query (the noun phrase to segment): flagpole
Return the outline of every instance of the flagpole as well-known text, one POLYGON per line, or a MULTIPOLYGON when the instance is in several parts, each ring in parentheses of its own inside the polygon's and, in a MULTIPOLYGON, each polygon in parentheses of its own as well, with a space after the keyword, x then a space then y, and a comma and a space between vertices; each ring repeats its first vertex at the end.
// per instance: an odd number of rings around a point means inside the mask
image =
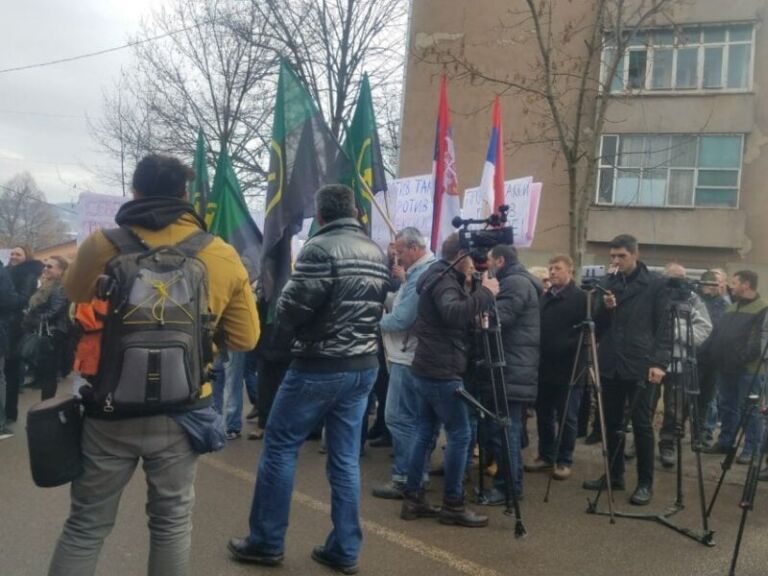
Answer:
POLYGON ((372 203, 379 212, 390 231, 391 237, 394 241, 397 231, 389 217, 381 207, 375 198, 375 197, 367 183, 356 169, 355 171, 359 182, 362 186, 365 192, 370 198, 372 203))

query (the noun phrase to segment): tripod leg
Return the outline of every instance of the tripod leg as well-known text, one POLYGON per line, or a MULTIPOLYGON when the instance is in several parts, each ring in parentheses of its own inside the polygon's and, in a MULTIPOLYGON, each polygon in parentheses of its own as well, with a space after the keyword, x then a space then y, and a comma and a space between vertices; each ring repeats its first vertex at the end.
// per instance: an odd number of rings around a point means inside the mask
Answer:
MULTIPOLYGON (((741 502, 742 513, 731 563, 729 574, 734 576, 737 563, 748 513, 753 509, 761 465, 765 455, 765 449, 753 452, 750 462, 741 502)), ((762 441, 763 447, 766 442, 762 441)))

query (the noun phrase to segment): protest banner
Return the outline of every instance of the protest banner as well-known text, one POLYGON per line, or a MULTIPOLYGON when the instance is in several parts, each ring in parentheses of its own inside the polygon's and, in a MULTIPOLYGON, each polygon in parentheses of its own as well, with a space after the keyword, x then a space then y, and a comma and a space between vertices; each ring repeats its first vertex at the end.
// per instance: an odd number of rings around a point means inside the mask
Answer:
MULTIPOLYGON (((397 231, 407 227, 415 227, 427 238, 431 237, 433 201, 433 178, 432 174, 405 178, 389 181, 386 193, 377 193, 376 198, 382 208, 389 211, 389 215, 397 231)), ((389 229, 378 211, 374 210, 372 214, 372 238, 384 250, 391 240, 389 229)))
POLYGON ((80 193, 78 200, 77 208, 78 220, 78 225, 77 244, 80 245, 91 233, 104 228, 112 228, 116 226, 114 219, 119 209, 128 199, 127 197, 112 195, 92 193, 80 193))

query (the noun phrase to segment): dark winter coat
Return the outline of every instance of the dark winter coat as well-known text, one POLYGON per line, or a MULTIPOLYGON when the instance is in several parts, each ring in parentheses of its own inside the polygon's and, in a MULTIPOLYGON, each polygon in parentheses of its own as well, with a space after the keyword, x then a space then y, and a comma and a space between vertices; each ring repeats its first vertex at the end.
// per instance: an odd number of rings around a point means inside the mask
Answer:
POLYGON ((277 304, 277 328, 279 332, 289 332, 294 335, 292 350, 295 367, 302 370, 324 372, 356 371, 378 366, 378 323, 381 317, 390 276, 384 255, 376 244, 367 237, 361 225, 353 218, 342 218, 324 225, 305 244, 299 255, 292 275, 282 292, 277 304))
POLYGON ((639 261, 636 269, 629 277, 619 274, 607 276, 600 284, 615 294, 618 305, 613 311, 605 308, 602 297, 597 297, 595 316, 599 341, 598 354, 600 373, 603 378, 638 381, 646 380, 651 366, 666 370, 670 363, 672 346, 671 323, 668 318, 669 295, 665 279, 649 271, 644 263, 639 261))
POLYGON ((573 365, 578 349, 579 337, 581 333, 579 326, 586 318, 586 306, 588 295, 572 281, 555 294, 551 289, 543 295, 540 301, 541 323, 541 354, 539 378, 540 386, 550 388, 565 388, 571 379, 573 365))
POLYGON ((537 394, 540 347, 540 325, 539 298, 543 291, 540 281, 528 273, 520 263, 513 263, 496 272, 500 287, 496 300, 504 354, 505 366, 503 371, 508 401, 535 402, 537 394))
POLYGON ((427 378, 443 380, 460 380, 467 370, 470 330, 477 316, 492 309, 494 300, 493 294, 486 288, 481 286, 472 294, 467 293, 465 287, 465 275, 452 269, 441 276, 449 267, 451 263, 440 259, 421 275, 417 284, 417 292, 419 296, 417 318, 411 333, 419 339, 411 368, 414 374, 427 378))
POLYGON ((58 280, 49 284, 45 282, 30 299, 28 309, 22 321, 22 327, 25 333, 30 333, 39 329, 42 323, 46 325, 50 331, 68 335, 70 324, 68 314, 69 302, 65 294, 62 282, 58 280))
POLYGON ((45 265, 41 261, 35 260, 28 260, 17 265, 8 267, 7 270, 13 284, 17 297, 17 305, 15 310, 10 316, 8 323, 8 338, 11 345, 8 353, 13 354, 15 351, 15 347, 19 342, 23 333, 21 326, 23 315, 23 311, 27 308, 29 300, 36 291, 38 286, 38 281, 45 265))
POLYGON ((5 356, 8 350, 8 335, 9 325, 17 314, 20 303, 8 270, 0 262, 0 358, 5 356))

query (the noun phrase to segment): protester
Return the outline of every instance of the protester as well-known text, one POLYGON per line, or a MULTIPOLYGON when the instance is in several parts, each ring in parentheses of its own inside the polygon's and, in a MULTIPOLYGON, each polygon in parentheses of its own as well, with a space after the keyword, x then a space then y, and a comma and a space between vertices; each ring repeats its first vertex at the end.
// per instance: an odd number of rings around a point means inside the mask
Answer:
POLYGON ((8 337, 8 326, 11 319, 15 313, 18 306, 18 297, 8 271, 4 265, 0 261, 0 440, 11 438, 14 434, 7 425, 6 410, 6 380, 4 372, 4 365, 10 343, 8 337))
POLYGON ((30 299, 28 309, 22 321, 22 328, 25 334, 40 337, 35 340, 36 347, 32 369, 34 385, 41 389, 41 399, 45 400, 56 395, 58 376, 64 372, 68 373, 70 367, 64 367, 70 324, 68 315, 69 303, 65 294, 62 279, 69 264, 64 257, 56 255, 45 260, 40 286, 30 299))
MULTIPOLYGON (((691 345, 697 350, 706 340, 713 329, 706 306, 699 296, 686 285, 686 269, 678 263, 668 263, 665 268, 664 276, 682 282, 670 287, 670 299, 677 307, 679 315, 673 328, 674 338, 672 361, 662 382, 664 409, 663 421, 659 436, 659 452, 662 465, 666 468, 674 467, 676 460, 676 429, 677 421, 685 422, 687 417, 686 404, 678 406, 677 399, 686 400, 685 391, 680 388, 675 395, 675 386, 684 386, 683 377, 684 363, 688 360, 686 347, 691 345), (687 342, 687 332, 690 323, 693 342, 687 342)), ((699 413, 700 419, 704 418, 705 413, 699 413)), ((662 395, 657 393, 657 401, 662 395)), ((699 398, 694 399, 697 403, 699 398)), ((693 373, 687 375, 692 377, 693 373)))
MULTIPOLYGON (((211 385, 201 381, 199 397, 170 411, 123 414, 103 410, 87 390, 83 391, 86 413, 82 435, 83 474, 71 483, 72 507, 52 559, 49 574, 53 576, 80 576, 93 574, 102 545, 114 524, 121 495, 141 459, 149 488, 146 507, 150 532, 150 548, 147 572, 151 576, 181 576, 187 574, 191 542, 191 523, 197 455, 193 450, 186 432, 173 417, 210 405, 211 385)), ((206 227, 187 200, 186 185, 192 171, 175 158, 155 154, 144 157, 138 164, 131 180, 134 200, 123 205, 115 218, 117 224, 129 229, 150 247, 169 245, 192 238, 206 227)), ((258 319, 246 272, 233 248, 219 239, 207 236, 208 243, 196 254, 207 270, 208 306, 217 330, 229 350, 250 350, 258 340, 258 319)), ((102 231, 93 234, 81 245, 65 279, 66 294, 75 302, 89 302, 94 297, 98 280, 106 265, 118 252, 102 231)), ((203 333, 203 325, 191 328, 203 333)), ((174 386, 174 382, 162 382, 162 385, 174 386)))
POLYGON ((25 246, 16 246, 11 249, 8 271, 18 297, 16 309, 10 316, 8 323, 8 338, 9 346, 4 369, 7 384, 6 397, 6 415, 9 423, 16 422, 18 415, 18 396, 25 378, 25 366, 19 355, 19 345, 23 333, 21 325, 23 317, 23 311, 27 308, 29 300, 38 287, 38 281, 44 267, 43 262, 33 259, 32 250, 25 246))
MULTIPOLYGON (((491 506, 504 504, 507 499, 505 491, 507 480, 519 499, 523 497, 523 476, 522 443, 524 412, 529 404, 535 402, 537 395, 541 334, 540 329, 539 298, 543 291, 542 284, 519 263, 516 249, 512 246, 498 245, 488 252, 488 269, 499 282, 499 291, 496 297, 496 307, 490 319, 490 324, 499 323, 505 363, 502 373, 506 391, 496 390, 501 403, 505 391, 510 421, 506 429, 510 453, 511 478, 506 477, 508 470, 501 464, 506 461, 502 449, 502 430, 495 424, 486 421, 479 424, 487 426, 488 432, 481 435, 490 443, 492 457, 498 465, 492 488, 488 489, 483 496, 484 503, 491 506)), ((493 393, 490 376, 487 369, 477 372, 478 390, 484 405, 493 407, 493 393)))
POLYGON ((463 479, 471 433, 467 408, 455 392, 463 386, 462 375, 466 370, 469 329, 477 316, 492 309, 495 295, 499 293, 499 282, 485 274, 480 287, 470 295, 465 288, 466 274, 472 270, 472 261, 460 247, 458 235, 454 233, 446 238, 442 246, 442 259, 430 266, 417 283, 418 302, 417 319, 412 332, 418 340, 411 369, 416 401, 415 409, 420 418, 416 439, 413 446, 401 513, 404 520, 439 516, 441 523, 472 527, 487 526, 488 518, 473 512, 464 505, 463 479), (430 505, 424 495, 423 478, 426 458, 431 448, 435 428, 439 423, 444 426, 446 437, 443 507, 439 509, 430 505))
MULTIPOLYGON (((700 382, 699 412, 702 419, 702 440, 707 446, 711 446, 714 440, 714 432, 717 426, 718 418, 718 397, 717 386, 718 380, 717 369, 711 364, 706 354, 700 353, 698 359, 698 367, 700 382)), ((704 285, 700 288, 700 297, 706 306, 713 328, 719 324, 726 310, 731 303, 730 297, 727 291, 726 275, 722 271, 708 270, 702 274, 701 281, 708 284, 718 284, 714 286, 704 285)))
MULTIPOLYGON (((605 408, 606 430, 609 454, 612 489, 623 490, 625 486, 624 469, 624 427, 625 409, 628 400, 637 455, 638 484, 630 499, 633 505, 646 505, 650 503, 653 493, 654 453, 653 409, 656 387, 664 377, 670 360, 672 341, 668 318, 669 298, 664 279, 648 270, 645 264, 639 260, 639 250, 636 238, 626 234, 617 236, 609 243, 612 272, 607 276, 604 288, 608 291, 598 303, 595 315, 599 341, 598 355, 605 408)), ((605 477, 583 483, 584 489, 597 490, 605 484, 605 477)))
MULTIPOLYGON (((750 270, 743 270, 734 274, 731 287, 734 303, 728 307, 707 344, 704 354, 719 372, 720 379, 718 384, 722 423, 720 434, 717 441, 712 447, 704 449, 705 453, 723 454, 728 452, 736 440, 737 427, 743 416, 747 397, 751 394, 759 394, 764 380, 765 364, 761 357, 768 339, 768 304, 758 294, 758 274, 750 270)), ((746 423, 743 449, 736 462, 740 464, 748 464, 754 452, 761 448, 760 443, 762 422, 758 414, 754 411, 746 423)))
POLYGON ((418 229, 409 226, 398 233, 395 242, 395 248, 405 279, 397 292, 391 313, 385 314, 380 322, 387 358, 390 363, 390 375, 385 420, 392 437, 394 457, 390 483, 373 489, 373 495, 378 498, 401 499, 406 484, 411 455, 419 425, 418 399, 413 382, 413 374, 411 369, 418 339, 411 332, 417 317, 419 298, 416 287, 421 276, 435 261, 435 257, 427 247, 425 239, 418 229))
POLYGON ((240 439, 242 432, 243 390, 245 375, 246 352, 222 350, 218 362, 215 379, 213 383, 214 389, 214 405, 217 411, 225 416, 226 433, 228 440, 240 439))
POLYGON ((229 550, 237 560, 271 566, 282 563, 298 449, 317 425, 324 420, 328 452, 327 471, 332 493, 331 513, 333 528, 324 545, 315 547, 312 553, 313 560, 345 573, 356 573, 362 536, 358 512, 360 495, 359 455, 362 420, 377 371, 377 326, 381 317, 389 274, 382 251, 366 236, 356 217, 354 194, 347 186, 334 185, 321 188, 315 196, 316 220, 321 227, 307 242, 298 256, 293 274, 281 294, 277 303, 276 332, 293 335, 292 364, 278 390, 267 425, 250 516, 248 537, 230 539, 229 550))
MULTIPOLYGON (((551 287, 540 299, 541 329, 541 355, 539 369, 539 385, 536 403, 537 427, 539 439, 538 456, 525 470, 532 471, 552 471, 554 479, 563 480, 570 478, 577 431, 578 417, 586 379, 584 360, 577 366, 573 388, 568 390, 578 350, 579 337, 581 333, 580 324, 586 319, 587 294, 576 285, 573 278, 573 261, 568 255, 558 254, 549 259, 549 276, 551 287), (558 450, 557 439, 560 434, 562 438, 558 450), (570 402, 566 402, 570 393, 570 402)), ((587 352, 586 348, 581 351, 582 355, 587 352)))
POLYGON ((551 282, 548 267, 540 266, 534 266, 529 268, 528 272, 540 281, 544 291, 548 290, 551 286, 551 282))

